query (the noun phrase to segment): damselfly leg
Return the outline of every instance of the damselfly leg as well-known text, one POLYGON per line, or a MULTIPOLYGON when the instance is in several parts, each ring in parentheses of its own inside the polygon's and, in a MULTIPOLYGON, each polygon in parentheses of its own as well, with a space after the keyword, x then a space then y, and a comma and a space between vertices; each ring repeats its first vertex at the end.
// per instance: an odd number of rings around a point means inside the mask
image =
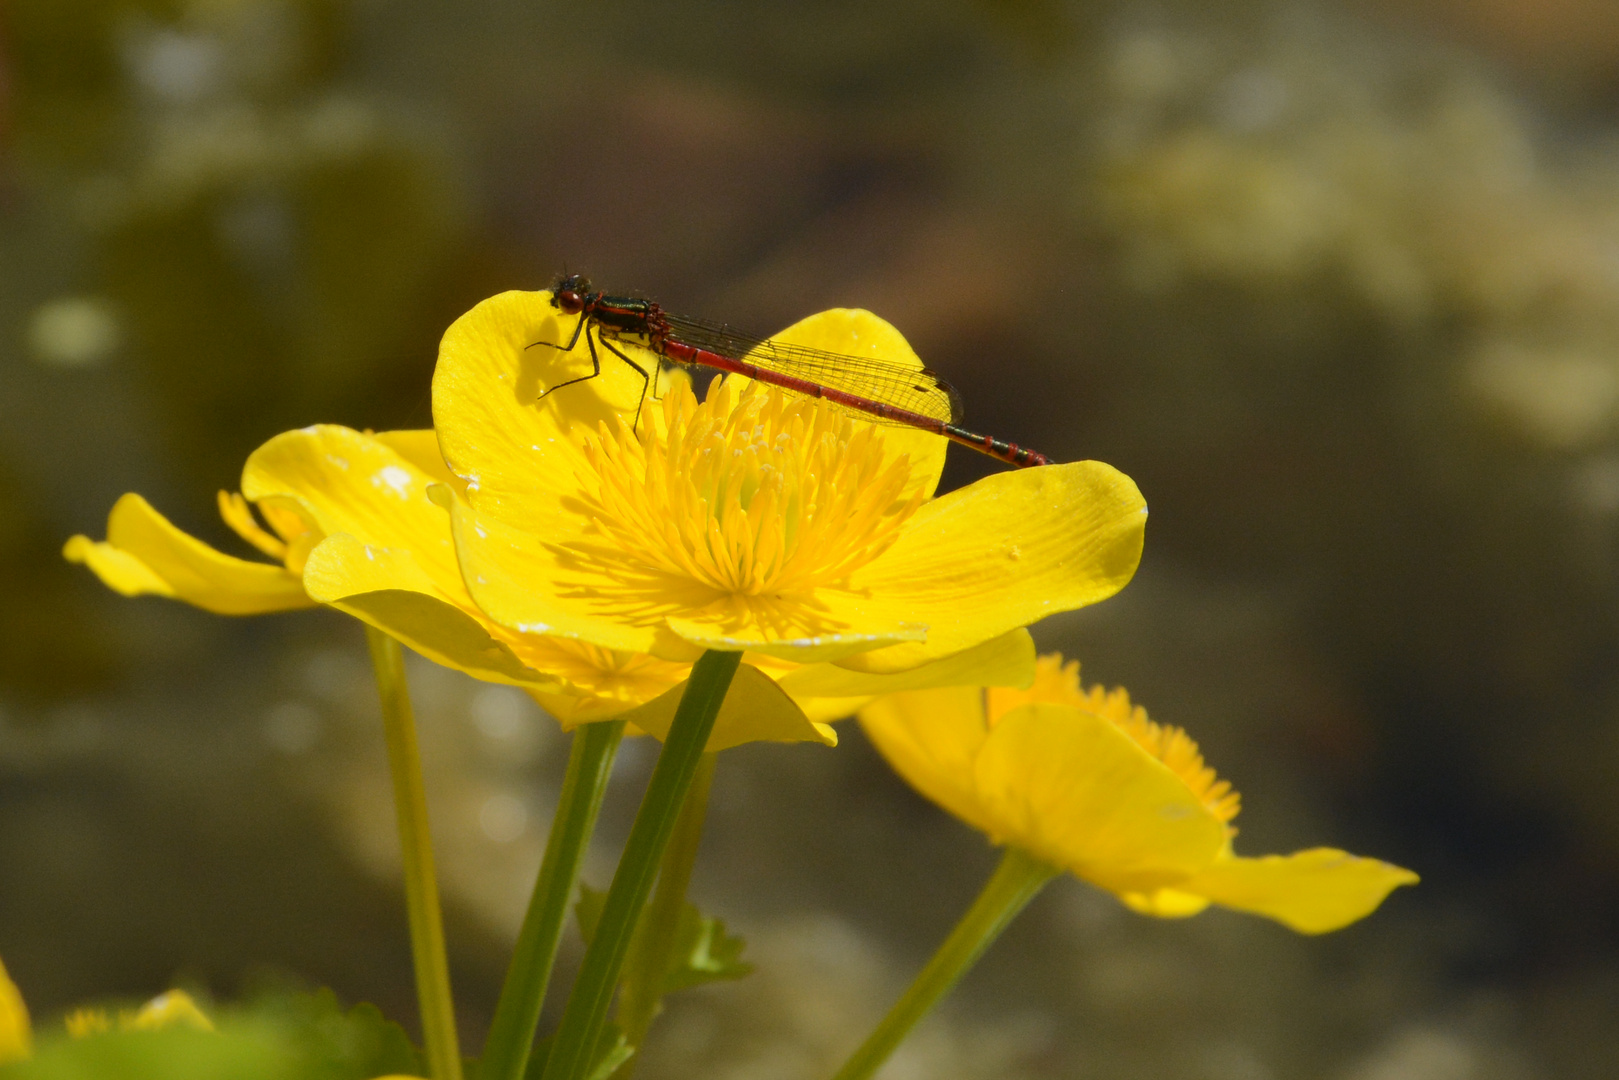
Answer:
POLYGON ((547 342, 535 342, 525 347, 525 351, 536 346, 546 346, 564 352, 571 352, 583 332, 594 370, 590 374, 567 380, 550 387, 539 394, 535 402, 543 400, 556 390, 597 378, 601 373, 601 363, 597 347, 597 341, 640 375, 643 381, 643 389, 636 406, 631 431, 638 431, 639 417, 645 402, 654 385, 653 375, 610 342, 585 315, 581 314, 580 319, 567 345, 561 346, 547 342), (594 336, 590 331, 592 327, 596 330, 594 336))

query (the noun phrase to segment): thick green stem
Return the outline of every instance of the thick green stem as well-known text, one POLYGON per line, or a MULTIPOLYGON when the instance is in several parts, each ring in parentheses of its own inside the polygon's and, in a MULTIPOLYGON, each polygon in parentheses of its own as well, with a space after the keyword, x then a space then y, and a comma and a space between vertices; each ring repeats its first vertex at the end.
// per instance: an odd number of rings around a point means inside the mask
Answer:
POLYGON ((835 1076, 834 1080, 867 1080, 883 1065, 917 1022, 959 981, 1012 920, 1059 871, 1014 847, 1009 847, 984 889, 911 986, 835 1076))
POLYGON ((367 626, 367 639, 380 695, 386 745, 393 786, 402 857, 405 892, 424 1046, 431 1080, 461 1080, 462 1072, 442 921, 416 730, 400 645, 387 634, 367 626))
POLYGON ((625 725, 621 720, 584 724, 574 734, 566 774, 544 856, 490 1028, 478 1073, 480 1080, 521 1080, 526 1070, 558 945, 579 871, 592 834, 625 725))
POLYGON ((588 947, 547 1062, 544 1080, 583 1080, 588 1075, 636 924, 646 903, 681 806, 696 773, 716 717, 740 661, 740 653, 709 650, 695 664, 651 778, 603 906, 596 932, 588 947))
POLYGON ((659 1010, 665 980, 677 942, 680 921, 703 830, 716 759, 713 753, 704 753, 682 806, 658 873, 656 888, 643 916, 626 964, 616 1015, 617 1021, 629 1044, 639 1047, 659 1010))

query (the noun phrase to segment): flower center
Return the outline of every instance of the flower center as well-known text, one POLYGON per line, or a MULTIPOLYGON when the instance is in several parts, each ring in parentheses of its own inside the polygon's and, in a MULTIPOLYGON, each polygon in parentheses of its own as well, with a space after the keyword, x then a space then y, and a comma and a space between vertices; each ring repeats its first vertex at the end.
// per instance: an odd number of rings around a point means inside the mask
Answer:
POLYGON ((790 397, 756 383, 739 389, 734 380, 715 380, 702 404, 682 381, 642 415, 638 432, 623 422, 586 440, 581 485, 594 524, 587 540, 569 546, 572 554, 595 565, 623 587, 621 615, 639 611, 649 621, 666 615, 729 612, 737 619, 803 626, 788 610, 811 605, 816 589, 844 585, 851 574, 890 547, 923 497, 903 494, 911 471, 908 457, 884 454, 881 430, 809 399, 790 397))

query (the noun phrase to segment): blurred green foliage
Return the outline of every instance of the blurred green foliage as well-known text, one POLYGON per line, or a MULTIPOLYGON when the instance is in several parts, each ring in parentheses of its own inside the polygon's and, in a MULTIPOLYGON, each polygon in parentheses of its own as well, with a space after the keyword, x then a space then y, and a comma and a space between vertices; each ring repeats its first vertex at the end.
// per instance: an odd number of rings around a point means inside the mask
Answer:
POLYGON ((75 1038, 56 1031, 40 1039, 33 1058, 0 1068, 4 1080, 75 1080, 86 1077, 116 1077, 122 1080, 370 1080, 391 1074, 422 1075, 421 1060, 400 1027, 383 1019, 375 1007, 363 1004, 345 1010, 329 990, 310 993, 265 995, 249 1005, 217 1012, 215 1032, 177 1026, 162 1030, 114 1031, 75 1038))

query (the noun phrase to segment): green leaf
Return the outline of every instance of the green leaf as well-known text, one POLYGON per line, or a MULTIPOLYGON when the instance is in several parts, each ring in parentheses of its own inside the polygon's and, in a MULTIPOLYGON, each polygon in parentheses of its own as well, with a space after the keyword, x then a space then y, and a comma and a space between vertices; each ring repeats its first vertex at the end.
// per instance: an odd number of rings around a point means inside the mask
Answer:
POLYGON ((401 1027, 385 1019, 377 1007, 363 1002, 345 1011, 334 993, 327 988, 310 993, 280 993, 264 996, 249 1006, 249 1015, 274 1022, 282 1028, 301 1061, 300 1077, 309 1080, 366 1080, 388 1074, 425 1075, 425 1065, 401 1027))
POLYGON ((663 983, 663 993, 667 993, 716 981, 732 980, 744 977, 752 972, 753 966, 741 959, 746 940, 739 936, 727 935, 722 919, 703 916, 694 905, 687 903, 682 910, 678 927, 675 947, 663 983))
MULTIPOLYGON (((663 994, 712 982, 739 979, 751 973, 754 967, 741 959, 746 943, 742 937, 727 934, 722 920, 703 916, 695 906, 688 902, 682 908, 669 965, 662 983, 663 994)), ((586 946, 591 942, 605 902, 606 893, 581 884, 580 897, 575 906, 575 913, 586 946)), ((636 953, 643 927, 638 927, 630 948, 632 956, 636 953)))
POLYGON ((0 1067, 0 1076, 7 1080, 241 1080, 303 1080, 296 1052, 278 1037, 280 1033, 272 1026, 248 1023, 213 1032, 179 1028, 156 1031, 116 1031, 75 1039, 57 1033, 40 1041, 33 1058, 0 1067))
POLYGON ((596 929, 599 924, 606 897, 606 892, 595 890, 581 882, 579 886, 580 897, 575 906, 575 913, 583 939, 587 947, 593 940, 596 929))
POLYGON ((610 1023, 604 1031, 602 1038, 598 1044, 595 1063, 587 1075, 587 1080, 608 1080, 635 1054, 635 1048, 630 1046, 623 1032, 614 1024, 610 1023))
POLYGON ((318 1080, 367 1080, 393 1073, 425 1075, 421 1060, 401 1028, 385 1019, 375 1007, 364 1003, 345 1010, 330 989, 307 993, 281 990, 265 993, 241 1008, 211 1008, 216 1031, 177 1027, 153 1031, 111 1031, 74 1039, 59 1029, 44 1034, 32 1059, 0 1067, 2 1080, 318 1080))
MULTIPOLYGON (((630 1046, 623 1032, 616 1024, 609 1022, 605 1027, 598 1042, 594 1065, 587 1075, 587 1080, 607 1080, 635 1054, 635 1048, 630 1046)), ((554 1039, 554 1033, 537 1042, 532 1052, 524 1074, 524 1080, 541 1080, 554 1039)))

